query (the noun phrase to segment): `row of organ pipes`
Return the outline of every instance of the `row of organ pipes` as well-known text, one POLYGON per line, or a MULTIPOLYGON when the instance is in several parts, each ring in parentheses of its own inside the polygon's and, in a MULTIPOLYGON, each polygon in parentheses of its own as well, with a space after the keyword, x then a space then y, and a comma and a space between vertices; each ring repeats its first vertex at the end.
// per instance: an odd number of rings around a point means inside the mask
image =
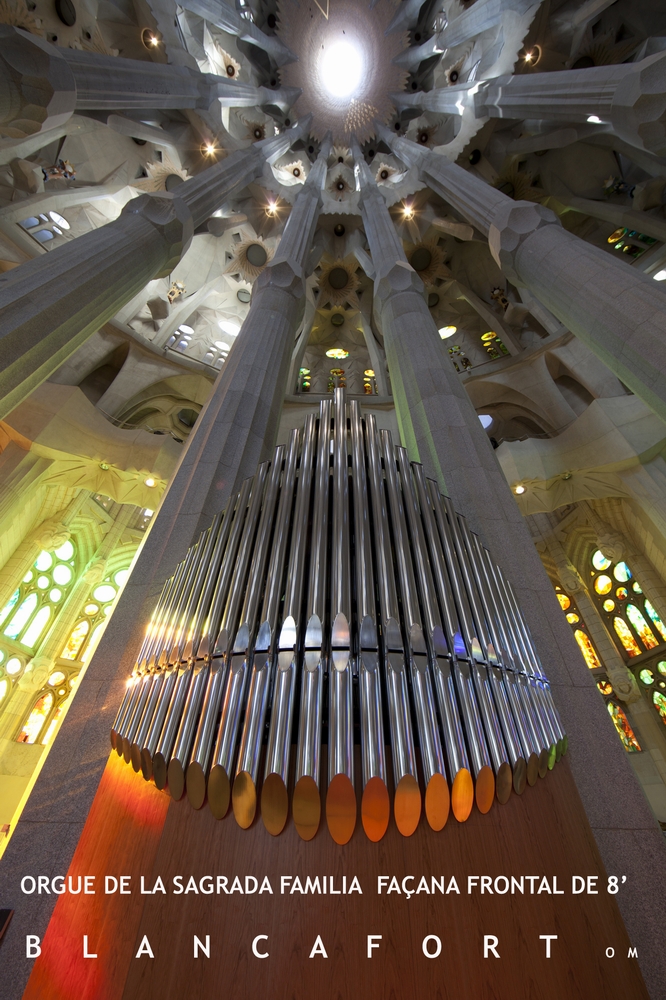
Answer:
POLYGON ((328 830, 338 844, 349 842, 357 822, 356 786, 362 787, 361 820, 368 839, 378 842, 387 830, 391 811, 402 836, 414 833, 423 811, 432 830, 442 830, 451 811, 460 823, 467 819, 475 802, 482 813, 545 776, 566 749, 567 741, 547 681, 511 587, 478 538, 440 490, 375 421, 340 389, 306 420, 241 489, 187 553, 163 589, 110 735, 113 747, 146 779, 199 810, 205 803, 219 820, 232 808, 237 824, 248 829, 259 809, 265 828, 275 836, 283 831, 291 812, 298 834, 307 841, 318 832, 323 802, 328 830), (360 775, 354 748, 360 744, 360 775))

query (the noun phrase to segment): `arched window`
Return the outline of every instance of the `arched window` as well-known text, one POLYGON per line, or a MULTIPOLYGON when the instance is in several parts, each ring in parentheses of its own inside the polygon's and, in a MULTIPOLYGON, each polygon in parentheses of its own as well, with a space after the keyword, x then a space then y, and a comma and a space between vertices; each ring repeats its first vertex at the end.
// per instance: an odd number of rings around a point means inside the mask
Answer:
POLYGON ((666 626, 649 600, 645 598, 640 582, 634 578, 631 567, 624 560, 614 563, 597 549, 591 556, 592 589, 612 635, 616 637, 622 652, 631 659, 666 644, 666 626))
POLYGON ((127 579, 128 569, 121 569, 109 575, 101 582, 94 585, 82 609, 79 619, 74 626, 60 655, 62 659, 70 660, 84 663, 88 661, 106 625, 118 592, 127 579))
POLYGON ((654 691, 652 697, 653 703, 663 722, 666 724, 666 696, 658 691, 654 691))
POLYGON ((593 669, 601 669, 603 665, 588 632, 587 627, 573 598, 563 591, 561 587, 556 586, 556 595, 567 620, 571 626, 576 640, 588 668, 593 669))
POLYGON ((36 743, 54 704, 55 697, 53 691, 47 691, 40 695, 28 717, 17 738, 17 742, 32 744, 36 743))
POLYGON ((619 736, 625 748, 629 752, 640 752, 641 748, 624 711, 616 702, 610 700, 607 704, 608 710, 619 736))

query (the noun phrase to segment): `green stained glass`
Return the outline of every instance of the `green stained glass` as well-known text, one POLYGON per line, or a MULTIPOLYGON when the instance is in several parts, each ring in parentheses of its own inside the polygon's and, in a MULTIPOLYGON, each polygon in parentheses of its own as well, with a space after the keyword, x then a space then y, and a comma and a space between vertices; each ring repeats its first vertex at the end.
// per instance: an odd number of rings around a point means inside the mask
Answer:
POLYGON ((625 583, 632 578, 632 574, 626 562, 620 562, 615 567, 613 573, 616 580, 620 583, 625 583))
POLYGON ((662 676, 666 676, 666 661, 661 660, 657 664, 657 669, 662 676))
POLYGON ((650 669, 644 668, 639 673, 639 678, 643 684, 648 685, 652 685, 654 682, 654 675, 650 669))
POLYGON ((0 624, 2 624, 13 610, 20 596, 20 590, 17 589, 6 604, 0 613, 0 624))
POLYGON ((640 585, 636 580, 632 585, 632 589, 634 593, 638 594, 642 594, 643 593, 642 589, 640 585))
POLYGON ((592 564, 596 570, 601 571, 606 570, 611 564, 611 560, 607 559, 600 550, 596 550, 592 557, 592 564))
POLYGON ((34 593, 26 597, 4 631, 4 634, 10 638, 15 639, 23 629, 37 606, 38 600, 38 594, 34 593))
POLYGON ((666 627, 649 600, 645 598, 644 607, 649 617, 661 636, 662 640, 666 642, 666 627))
POLYGON ((654 691, 652 697, 653 702, 664 724, 666 724, 666 696, 657 691, 654 691))

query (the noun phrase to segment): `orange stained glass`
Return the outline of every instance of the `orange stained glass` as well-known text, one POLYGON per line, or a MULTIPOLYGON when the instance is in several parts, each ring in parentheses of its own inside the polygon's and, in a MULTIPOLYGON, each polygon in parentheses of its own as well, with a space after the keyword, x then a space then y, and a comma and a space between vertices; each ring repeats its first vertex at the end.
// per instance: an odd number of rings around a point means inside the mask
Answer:
POLYGON ((590 669, 595 669, 603 667, 600 660, 587 634, 580 629, 576 629, 574 633, 577 642, 580 648, 586 663, 590 669))
POLYGON ((647 598, 644 603, 645 609, 649 617, 661 636, 663 641, 666 642, 666 627, 649 600, 647 598))
POLYGON ((39 734, 50 711, 54 702, 54 696, 52 692, 47 692, 38 699, 16 742, 33 744, 37 741, 39 734))
POLYGON ((608 710, 620 738, 625 748, 629 752, 640 752, 641 748, 622 708, 611 700, 607 704, 608 710))
POLYGON ((628 653, 630 657, 641 655, 641 650, 625 621, 619 617, 615 617, 613 621, 615 630, 623 646, 628 653))
POLYGON ((570 606, 571 602, 569 597, 565 593, 558 592, 556 596, 557 596, 559 602, 562 610, 566 611, 570 606))
POLYGON ((649 627, 641 611, 634 604, 628 604, 626 608, 626 613, 629 620, 647 649, 655 648, 659 643, 651 629, 649 627))
POLYGON ((613 690, 612 686, 607 680, 603 680, 596 683, 599 690, 604 696, 608 696, 612 694, 613 690))
POLYGON ((90 625, 88 621, 84 620, 78 623, 73 629, 67 642, 61 654, 62 659, 76 660, 83 644, 90 629, 90 625))

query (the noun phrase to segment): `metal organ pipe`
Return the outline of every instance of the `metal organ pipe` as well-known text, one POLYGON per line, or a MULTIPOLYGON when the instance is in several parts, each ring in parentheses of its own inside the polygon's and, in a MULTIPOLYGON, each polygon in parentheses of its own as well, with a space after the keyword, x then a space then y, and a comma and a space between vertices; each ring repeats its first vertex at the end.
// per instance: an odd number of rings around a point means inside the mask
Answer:
POLYGON ((274 836, 283 831, 289 815, 292 745, 296 743, 291 808, 298 836, 309 841, 319 828, 324 797, 327 829, 337 843, 346 844, 356 830, 358 781, 363 831, 370 841, 380 841, 388 827, 391 809, 386 740, 391 744, 394 820, 403 837, 415 833, 423 804, 430 828, 441 831, 451 810, 459 822, 468 819, 475 800, 481 813, 545 775, 566 748, 566 738, 546 678, 511 587, 467 523, 386 430, 378 432, 375 420, 339 389, 282 445, 203 533, 164 585, 111 731, 112 746, 137 770, 179 800, 185 791, 194 809, 208 801, 215 818, 223 819, 231 803, 237 824, 245 829, 255 821, 258 802, 264 827, 274 836), (355 719, 359 722, 361 774, 354 773, 355 719), (420 788, 415 731, 425 780, 420 788), (327 744, 327 776, 322 775, 323 744, 327 744))

